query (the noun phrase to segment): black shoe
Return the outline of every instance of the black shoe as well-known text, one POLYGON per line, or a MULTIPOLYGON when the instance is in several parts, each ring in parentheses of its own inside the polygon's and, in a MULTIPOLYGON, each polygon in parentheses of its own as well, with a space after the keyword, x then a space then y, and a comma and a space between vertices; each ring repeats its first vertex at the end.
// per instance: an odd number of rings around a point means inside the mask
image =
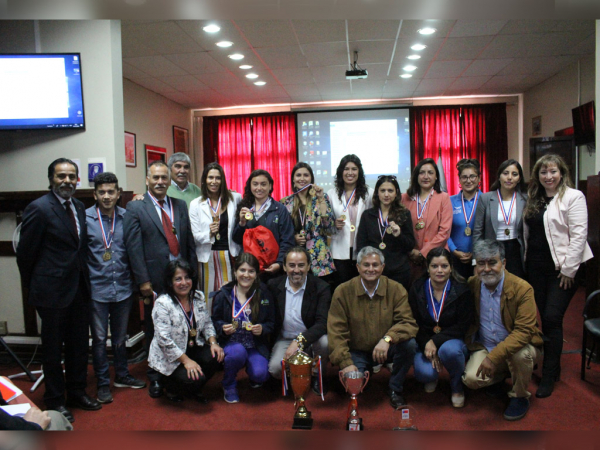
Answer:
POLYGON ((149 396, 153 398, 158 398, 162 396, 163 394, 163 387, 160 383, 159 381, 151 381, 148 393, 149 391, 149 396))
POLYGON ((209 402, 207 398, 202 394, 201 393, 198 393, 194 394, 194 399, 198 402, 202 404, 208 404, 209 402))
POLYGON ((514 421, 522 419, 528 411, 530 404, 528 398, 511 398, 508 406, 504 413, 504 418, 510 421, 514 421))
POLYGON ((485 395, 491 398, 498 399, 502 399, 506 398, 507 395, 504 389, 504 384, 503 382, 499 382, 488 386, 484 388, 484 391, 485 395))
POLYGON ((102 408, 101 404, 96 400, 90 397, 86 394, 78 396, 70 397, 67 400, 67 405, 72 407, 77 408, 84 410, 93 411, 98 410, 102 408))
POLYGON ((389 390, 390 404, 396 409, 398 409, 406 404, 405 400, 402 394, 398 392, 391 390, 389 390))
POLYGON ((173 402, 178 403, 182 402, 184 401, 184 397, 182 395, 174 393, 172 393, 168 391, 167 390, 165 395, 167 399, 173 402))
POLYGON ((554 379, 547 377, 543 377, 539 385, 535 395, 538 398, 546 398, 552 395, 554 387, 554 379))
POLYGON ((75 420, 72 414, 66 407, 61 405, 52 409, 60 413, 72 424, 75 420))
POLYGON ((115 378, 114 385, 115 387, 124 388, 129 388, 138 389, 145 388, 146 384, 144 381, 137 379, 130 375, 119 378, 115 378))
MULTIPOLYGON (((312 390, 315 394, 320 396, 321 395, 319 382, 319 377, 317 376, 313 376, 311 382, 312 386, 312 390)), ((322 383, 323 395, 327 394, 329 390, 327 384, 323 378, 322 383)))

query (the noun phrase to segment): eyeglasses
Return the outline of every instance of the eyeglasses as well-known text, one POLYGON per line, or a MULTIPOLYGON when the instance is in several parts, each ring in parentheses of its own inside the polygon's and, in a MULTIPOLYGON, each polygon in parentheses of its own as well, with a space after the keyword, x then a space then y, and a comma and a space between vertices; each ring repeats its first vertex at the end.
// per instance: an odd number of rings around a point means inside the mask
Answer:
POLYGON ((398 178, 394 175, 380 175, 379 177, 378 175, 378 180, 382 178, 387 178, 395 180, 398 178))
POLYGON ((460 176, 460 181, 464 182, 469 181, 474 181, 480 176, 478 175, 472 175, 468 176, 460 176))

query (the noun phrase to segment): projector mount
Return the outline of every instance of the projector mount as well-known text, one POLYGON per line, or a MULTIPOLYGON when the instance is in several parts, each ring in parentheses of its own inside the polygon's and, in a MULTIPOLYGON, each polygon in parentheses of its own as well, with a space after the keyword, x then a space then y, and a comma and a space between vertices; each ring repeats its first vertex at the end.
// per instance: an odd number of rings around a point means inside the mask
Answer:
POLYGON ((357 63, 358 59, 358 51, 354 51, 354 63, 350 66, 350 70, 345 71, 346 79, 350 80, 361 79, 366 79, 368 75, 367 70, 361 68, 357 63))

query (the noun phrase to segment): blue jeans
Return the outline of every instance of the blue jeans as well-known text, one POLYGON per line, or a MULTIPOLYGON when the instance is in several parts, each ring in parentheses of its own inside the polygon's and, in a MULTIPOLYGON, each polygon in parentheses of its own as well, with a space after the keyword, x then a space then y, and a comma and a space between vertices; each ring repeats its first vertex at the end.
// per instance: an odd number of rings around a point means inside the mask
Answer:
POLYGON ((91 304, 92 316, 91 324, 92 340, 92 352, 94 369, 97 380, 97 387, 110 385, 109 366, 106 345, 109 323, 110 322, 111 341, 114 355, 114 365, 116 378, 120 378, 129 375, 127 359, 126 342, 126 333, 133 296, 120 302, 101 302, 92 300, 91 304))
MULTIPOLYGON (((389 388, 394 391, 400 393, 403 391, 403 384, 407 373, 412 365, 417 346, 415 339, 411 338, 410 340, 399 342, 390 346, 388 352, 386 363, 394 363, 389 382, 389 388)), ((367 370, 372 370, 373 365, 375 365, 371 352, 355 351, 349 350, 354 364, 361 373, 367 370)))
MULTIPOLYGON (((438 351, 439 358, 442 364, 447 370, 450 376, 451 389, 452 393, 463 393, 463 385, 461 380, 465 367, 465 361, 468 354, 467 348, 463 341, 458 339, 451 339, 442 344, 438 351)), ((415 378, 423 384, 437 381, 439 373, 432 367, 432 363, 425 357, 424 353, 418 351, 414 358, 414 368, 415 378)))
POLYGON ((230 343, 224 346, 224 373, 222 383, 224 389, 236 388, 237 384, 236 376, 239 370, 246 366, 246 371, 251 382, 256 383, 263 383, 267 381, 269 377, 268 366, 268 360, 263 356, 254 348, 246 349, 241 343, 230 343))

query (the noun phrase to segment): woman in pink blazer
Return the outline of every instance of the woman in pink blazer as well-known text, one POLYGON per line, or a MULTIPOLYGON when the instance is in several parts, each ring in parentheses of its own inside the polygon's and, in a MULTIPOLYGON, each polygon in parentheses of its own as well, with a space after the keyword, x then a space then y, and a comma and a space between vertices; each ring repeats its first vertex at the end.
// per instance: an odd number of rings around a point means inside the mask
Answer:
POLYGON ((528 199, 524 213, 525 260, 530 283, 533 287, 536 303, 541 316, 544 338, 544 357, 541 381, 535 397, 542 398, 552 395, 554 382, 560 379, 560 361, 563 344, 563 333, 562 322, 568 306, 577 289, 575 278, 581 263, 593 257, 590 247, 587 243, 588 217, 585 197, 580 191, 573 189, 568 167, 559 155, 545 155, 538 160, 533 169, 528 190, 528 199))
POLYGON ((439 171, 433 159, 428 158, 419 162, 414 169, 411 176, 410 185, 406 193, 402 195, 402 204, 410 211, 414 229, 416 245, 410 255, 412 270, 412 281, 425 274, 425 262, 428 252, 432 249, 438 247, 448 248, 447 243, 450 236, 453 218, 452 213, 452 207, 449 195, 441 191, 439 171))

